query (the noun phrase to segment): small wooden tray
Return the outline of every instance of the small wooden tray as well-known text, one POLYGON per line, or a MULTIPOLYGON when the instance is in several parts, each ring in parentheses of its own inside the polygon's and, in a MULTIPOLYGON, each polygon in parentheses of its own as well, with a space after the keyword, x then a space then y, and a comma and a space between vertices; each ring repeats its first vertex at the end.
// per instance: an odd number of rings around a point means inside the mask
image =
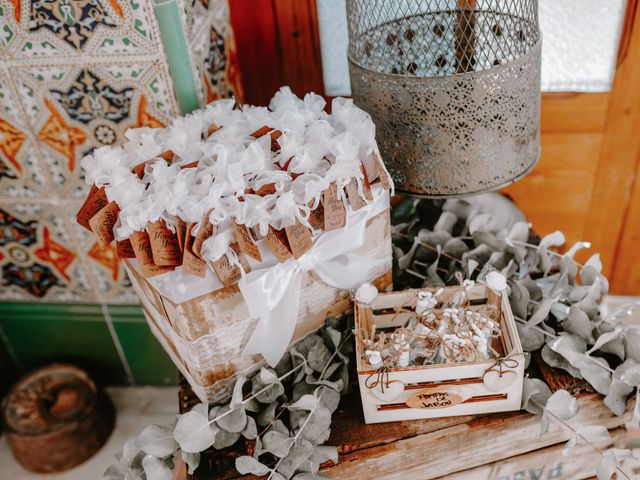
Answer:
MULTIPOLYGON (((496 300, 500 306, 500 320, 502 336, 493 346, 502 356, 511 358, 510 368, 504 367, 500 375, 505 379, 501 388, 489 388, 482 377, 497 364, 495 360, 453 363, 391 368, 384 373, 384 384, 388 386, 386 393, 381 391, 379 383, 376 392, 366 386, 367 380, 380 373, 368 364, 361 347, 356 345, 356 362, 364 415, 366 423, 374 423, 510 411, 520 409, 524 373, 524 355, 508 300, 504 294, 496 300)), ((419 291, 435 291, 432 289, 415 289, 398 292, 380 293, 369 305, 355 304, 355 328, 371 330, 374 324, 377 329, 391 329, 403 326, 413 313, 397 313, 394 309, 401 306, 410 310, 415 309, 415 300, 419 291)), ((472 304, 486 304, 490 296, 495 294, 482 285, 475 285, 466 291, 472 304)), ((460 291, 459 287, 445 287, 441 297, 445 301, 460 291)))

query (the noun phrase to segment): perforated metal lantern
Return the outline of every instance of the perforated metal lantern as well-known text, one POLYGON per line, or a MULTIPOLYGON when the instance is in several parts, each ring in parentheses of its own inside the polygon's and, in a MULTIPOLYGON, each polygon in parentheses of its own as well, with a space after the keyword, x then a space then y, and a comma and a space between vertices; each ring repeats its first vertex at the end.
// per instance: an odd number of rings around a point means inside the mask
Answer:
POLYGON ((349 58, 352 93, 355 103, 371 114, 377 128, 377 138, 383 157, 399 191, 434 197, 462 195, 495 189, 510 183, 529 172, 539 158, 540 62, 541 43, 538 25, 536 0, 347 0, 349 31, 349 58))

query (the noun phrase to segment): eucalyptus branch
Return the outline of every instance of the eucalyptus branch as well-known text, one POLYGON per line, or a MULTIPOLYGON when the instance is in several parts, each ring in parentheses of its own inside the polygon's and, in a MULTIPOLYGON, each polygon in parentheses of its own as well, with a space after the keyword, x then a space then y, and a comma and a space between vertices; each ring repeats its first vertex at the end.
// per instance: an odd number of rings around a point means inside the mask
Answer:
MULTIPOLYGON (((560 337, 539 327, 535 325, 531 325, 525 320, 521 318, 514 315, 514 319, 520 323, 526 325, 531 328, 551 338, 556 339, 560 337)), ((587 353, 585 353, 585 357, 592 361, 595 364, 608 371, 613 374, 614 370, 607 366, 603 365, 592 357, 587 353)))
MULTIPOLYGON (((595 445, 577 430, 573 428, 570 424, 566 422, 557 416, 552 412, 544 405, 534 399, 530 399, 530 402, 546 412, 549 415, 580 438, 601 456, 604 456, 604 451, 600 448, 595 445)), ((616 464, 616 470, 620 472, 623 477, 629 480, 632 480, 630 476, 620 467, 616 464)))

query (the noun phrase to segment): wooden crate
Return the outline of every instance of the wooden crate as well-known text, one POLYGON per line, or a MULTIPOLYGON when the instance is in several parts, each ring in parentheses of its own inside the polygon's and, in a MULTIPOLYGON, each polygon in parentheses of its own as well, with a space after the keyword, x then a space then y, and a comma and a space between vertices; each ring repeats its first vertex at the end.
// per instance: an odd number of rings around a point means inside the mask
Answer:
MULTIPOLYGON (((237 375, 249 375, 265 364, 261 355, 242 355, 243 350, 254 330, 257 320, 251 317, 238 286, 234 285, 205 293, 187 301, 175 302, 153 284, 155 278, 147 279, 137 271, 133 264, 124 262, 131 282, 141 302, 146 318, 151 330, 173 362, 190 384, 193 390, 202 401, 221 402, 228 398, 237 375)), ((351 293, 325 284, 312 270, 303 273, 297 324, 291 341, 294 342, 315 331, 323 325, 327 316, 339 315, 352 307, 351 293)), ((389 288, 392 280, 391 274, 392 260, 389 210, 385 209, 367 221, 365 243, 353 253, 385 261, 379 276, 373 281, 379 289, 389 288)))
MULTIPOLYGON (((508 374, 510 383, 506 382, 499 388, 489 389, 482 377, 497 364, 494 360, 451 363, 388 369, 383 379, 388 386, 385 394, 381 393, 379 381, 376 393, 366 386, 368 380, 381 373, 367 363, 362 347, 357 343, 356 354, 356 364, 364 414, 366 423, 374 423, 509 411, 520 409, 524 374, 524 355, 508 300, 505 294, 492 299, 500 305, 501 338, 494 340, 493 348, 502 356, 515 360, 518 366, 503 369, 513 372, 508 374)), ((408 290, 401 292, 380 293, 369 305, 357 303, 355 307, 355 329, 391 329, 403 326, 413 313, 406 310, 414 310, 418 290, 408 290), (400 307, 404 309, 401 313, 394 311, 400 307)), ((467 293, 472 305, 486 304, 490 297, 497 296, 483 285, 476 285, 468 289, 467 293)), ((440 298, 445 303, 460 291, 459 287, 446 287, 440 298)))

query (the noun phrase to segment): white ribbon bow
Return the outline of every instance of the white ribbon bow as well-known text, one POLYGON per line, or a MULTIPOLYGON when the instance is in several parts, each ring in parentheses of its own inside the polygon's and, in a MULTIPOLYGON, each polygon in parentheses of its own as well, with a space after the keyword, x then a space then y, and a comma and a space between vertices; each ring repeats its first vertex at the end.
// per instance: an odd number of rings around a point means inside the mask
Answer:
POLYGON ((388 192, 380 192, 375 201, 366 207, 348 215, 346 226, 341 229, 323 233, 316 238, 310 250, 297 260, 291 259, 277 265, 251 271, 242 278, 238 285, 248 308, 250 315, 259 321, 242 354, 261 354, 270 366, 275 366, 285 353, 293 335, 298 316, 302 276, 304 272, 312 271, 324 282, 333 287, 344 290, 352 290, 384 273, 389 263, 389 258, 373 258, 352 253, 364 244, 367 220, 388 208, 388 192))

